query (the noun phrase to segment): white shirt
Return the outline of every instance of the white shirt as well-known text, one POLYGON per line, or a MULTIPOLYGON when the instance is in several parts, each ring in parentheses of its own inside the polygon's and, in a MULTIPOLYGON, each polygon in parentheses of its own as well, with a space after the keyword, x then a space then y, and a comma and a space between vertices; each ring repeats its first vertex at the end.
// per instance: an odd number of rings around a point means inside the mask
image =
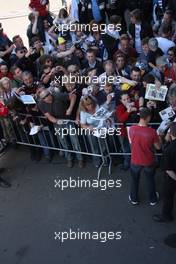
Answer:
POLYGON ((168 49, 175 46, 175 43, 172 41, 166 38, 160 37, 156 37, 156 40, 157 38, 159 48, 165 53, 163 54, 167 54, 168 49))
POLYGON ((78 9, 78 2, 80 2, 76 0, 72 0, 71 3, 71 17, 75 19, 75 20, 79 22, 78 9))
POLYGON ((141 31, 141 25, 139 24, 135 24, 135 46, 137 53, 141 53, 142 52, 141 41, 140 33, 141 31))
MULTIPOLYGON (((92 114, 91 114, 87 112, 81 111, 80 114, 80 123, 84 125, 91 125, 95 127, 98 126, 98 125, 100 121, 92 118, 92 114)), ((96 106, 96 110, 95 113, 99 108, 99 106, 96 106)))

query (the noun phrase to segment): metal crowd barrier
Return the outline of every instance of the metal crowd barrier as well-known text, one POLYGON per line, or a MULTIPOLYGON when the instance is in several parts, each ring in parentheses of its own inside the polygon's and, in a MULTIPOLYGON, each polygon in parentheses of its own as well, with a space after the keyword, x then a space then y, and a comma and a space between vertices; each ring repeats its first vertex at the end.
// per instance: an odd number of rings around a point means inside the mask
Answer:
MULTIPOLYGON (((107 133, 101 134, 102 137, 98 137, 91 135, 90 131, 81 129, 74 120, 62 120, 61 124, 54 125, 48 121, 45 117, 30 115, 18 114, 16 118, 12 117, 8 118, 10 126, 11 126, 10 130, 13 131, 13 136, 17 144, 46 149, 60 151, 64 153, 66 157, 75 155, 78 159, 82 159, 84 155, 92 157, 94 162, 99 162, 98 173, 97 177, 99 180, 103 166, 107 166, 109 174, 110 175, 112 171, 112 157, 119 156, 131 155, 131 152, 123 152, 122 147, 120 141, 120 135, 115 134, 113 135, 107 135, 107 133), (30 136, 31 128, 35 125, 39 129, 38 133, 30 136)), ((118 129, 122 123, 116 123, 114 127, 115 131, 118 131, 118 129)), ((152 123, 151 126, 158 126, 158 123, 152 123)), ((129 123, 125 125, 134 125, 129 123)))

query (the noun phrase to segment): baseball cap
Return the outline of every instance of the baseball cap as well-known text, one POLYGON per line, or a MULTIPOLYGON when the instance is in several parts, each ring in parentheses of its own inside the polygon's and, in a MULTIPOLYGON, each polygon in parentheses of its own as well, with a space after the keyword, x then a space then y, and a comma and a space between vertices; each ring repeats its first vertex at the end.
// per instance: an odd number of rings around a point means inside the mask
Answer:
POLYGON ((58 37, 58 44, 61 45, 65 43, 67 41, 62 37, 58 37))
POLYGON ((132 86, 131 85, 127 83, 123 83, 121 86, 121 90, 124 91, 125 91, 129 90, 132 86))

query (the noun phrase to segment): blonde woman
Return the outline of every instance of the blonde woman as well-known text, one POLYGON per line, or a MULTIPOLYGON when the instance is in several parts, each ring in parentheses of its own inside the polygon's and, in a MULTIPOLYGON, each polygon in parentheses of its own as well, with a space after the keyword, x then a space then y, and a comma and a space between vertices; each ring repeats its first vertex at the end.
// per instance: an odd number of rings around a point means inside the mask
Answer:
MULTIPOLYGON (((88 139, 88 142, 90 146, 91 153, 97 154, 101 154, 100 147, 100 145, 102 150, 104 153, 104 147, 103 147, 105 144, 103 138, 98 138, 94 136, 94 132, 98 126, 100 121, 98 120, 93 119, 92 117, 96 112, 99 108, 99 107, 97 104, 96 100, 93 96, 89 95, 85 95, 81 100, 79 108, 80 116, 80 122, 81 128, 85 129, 86 138, 88 139)), ((93 159, 94 166, 98 168, 102 164, 102 160, 101 157, 94 156, 93 159)))
POLYGON ((0 118, 0 122, 3 129, 4 138, 8 144, 8 142, 13 142, 14 140, 14 135, 11 123, 10 122, 9 116, 8 114, 7 103, 13 95, 12 87, 10 78, 4 77, 0 80, 0 102, 3 108, 7 110, 6 113, 6 115, 1 115, 0 118))
POLYGON ((2 98, 4 102, 8 101, 13 95, 12 86, 11 80, 7 77, 3 77, 0 81, 0 92, 1 100, 2 98))

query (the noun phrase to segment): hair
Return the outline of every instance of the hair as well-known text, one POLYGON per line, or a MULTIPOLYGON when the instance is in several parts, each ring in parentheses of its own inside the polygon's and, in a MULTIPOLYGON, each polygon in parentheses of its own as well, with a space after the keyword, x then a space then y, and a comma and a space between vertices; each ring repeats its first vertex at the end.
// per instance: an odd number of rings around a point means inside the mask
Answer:
POLYGON ((121 100, 123 95, 128 95, 129 97, 129 95, 128 91, 121 91, 119 97, 120 95, 120 98, 121 100))
POLYGON ((174 137, 176 138, 176 122, 172 122, 170 125, 170 134, 174 137))
POLYGON ((22 74, 22 78, 27 77, 25 76, 29 76, 33 77, 32 73, 28 71, 24 71, 22 74))
POLYGON ((116 63, 117 58, 123 58, 126 64, 126 60, 127 60, 125 55, 121 52, 120 51, 116 53, 115 53, 113 57, 114 62, 116 63))
POLYGON ((39 63, 40 65, 44 65, 45 64, 47 60, 51 60, 53 63, 53 57, 50 55, 42 55, 39 59, 39 63))
POLYGON ((95 24, 97 29, 96 32, 100 32, 100 24, 98 24, 95 20, 91 20, 89 24, 90 28, 90 32, 92 35, 95 31, 95 24))
POLYGON ((107 65, 111 65, 114 66, 114 64, 112 60, 108 60, 103 63, 104 68, 104 70, 107 65))
POLYGON ((68 72, 77 71, 79 70, 79 66, 75 64, 71 64, 67 66, 67 70, 68 72))
POLYGON ((89 76, 87 75, 94 70, 98 71, 97 70, 97 68, 95 67, 93 68, 88 68, 83 72, 85 76, 89 76))
POLYGON ((2 66, 7 66, 8 69, 8 66, 6 62, 1 62, 0 64, 0 68, 2 66))
POLYGON ((113 88, 113 83, 107 82, 105 82, 105 87, 109 87, 113 88))
POLYGON ((94 107, 96 107, 97 103, 96 99, 92 96, 91 95, 87 95, 83 97, 80 102, 79 109, 80 111, 87 112, 86 106, 90 104, 90 103, 93 104, 94 107))
POLYGON ((147 118, 152 116, 152 113, 150 109, 148 108, 142 108, 139 113, 140 114, 140 118, 146 120, 147 118))
POLYGON ((147 74, 143 76, 142 81, 147 82, 145 83, 150 83, 154 84, 155 82, 155 77, 151 74, 147 74))
POLYGON ((65 8, 61 8, 58 15, 59 18, 67 18, 68 17, 68 13, 66 9, 65 8))
POLYGON ((142 17, 141 19, 141 13, 140 9, 136 9, 132 11, 131 14, 132 17, 136 17, 134 18, 138 21, 141 21, 142 17))
POLYGON ((112 17, 111 15, 109 20, 111 24, 116 24, 121 23, 122 18, 120 16, 116 15, 112 15, 112 17))
POLYGON ((172 26, 170 25, 163 25, 162 32, 164 35, 167 35, 172 32, 172 26))
POLYGON ((41 68, 41 72, 42 72, 46 69, 51 68, 51 66, 47 65, 43 65, 41 68))
POLYGON ((172 16, 173 16, 173 11, 169 9, 168 8, 165 12, 165 14, 172 16))
POLYGON ((93 49, 89 49, 85 52, 88 53, 94 53, 95 56, 95 51, 93 49))
POLYGON ((31 12, 28 16, 29 21, 32 21, 34 18, 34 14, 32 13, 31 12))
POLYGON ((14 76, 16 69, 20 69, 21 71, 21 68, 19 66, 15 65, 13 65, 10 70, 14 76))
POLYGON ((17 38, 20 38, 20 35, 15 35, 12 39, 13 42, 15 42, 17 38))
POLYGON ((39 37, 38 36, 34 36, 31 40, 31 44, 34 45, 35 42, 40 41, 41 41, 39 37))
POLYGON ((1 77, 0 84, 0 90, 3 91, 4 87, 3 89, 3 84, 1 84, 5 81, 9 81, 11 84, 11 80, 7 77, 3 77, 2 79, 1 77))
POLYGON ((126 40, 129 41, 130 41, 130 39, 128 35, 126 34, 122 34, 120 38, 120 42, 121 41, 125 40, 126 42, 126 40))
POLYGON ((142 42, 141 41, 142 45, 144 45, 148 44, 149 40, 149 37, 147 37, 141 40, 143 41, 142 42))
POLYGON ((84 53, 82 49, 80 48, 82 47, 77 46, 76 49, 77 50, 82 51, 80 52, 84 53))
POLYGON ((167 52, 167 54, 170 50, 171 51, 175 54, 173 55, 176 56, 176 47, 170 47, 167 52))
POLYGON ((137 72, 141 72, 140 68, 135 66, 131 69, 131 74, 133 71, 137 72))

